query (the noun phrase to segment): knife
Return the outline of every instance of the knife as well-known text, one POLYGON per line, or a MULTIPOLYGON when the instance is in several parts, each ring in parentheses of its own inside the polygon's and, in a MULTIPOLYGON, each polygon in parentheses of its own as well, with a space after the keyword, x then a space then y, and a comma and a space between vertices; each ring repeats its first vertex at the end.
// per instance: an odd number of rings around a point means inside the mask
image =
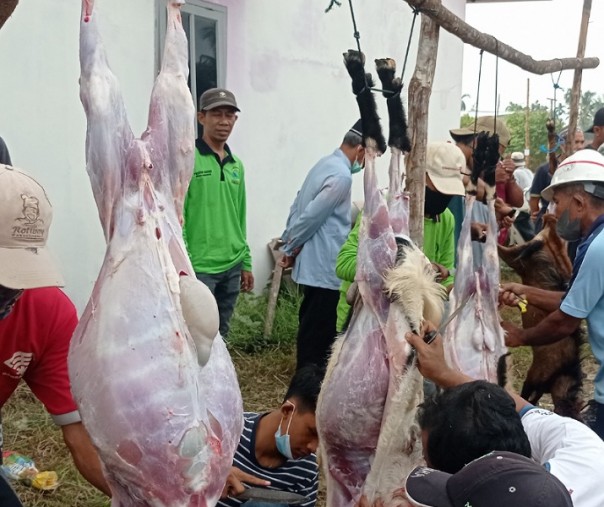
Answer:
POLYGON ((299 494, 286 491, 266 489, 267 488, 249 487, 243 492, 235 497, 239 500, 255 500, 270 503, 283 503, 291 505, 300 505, 309 501, 308 497, 299 494))

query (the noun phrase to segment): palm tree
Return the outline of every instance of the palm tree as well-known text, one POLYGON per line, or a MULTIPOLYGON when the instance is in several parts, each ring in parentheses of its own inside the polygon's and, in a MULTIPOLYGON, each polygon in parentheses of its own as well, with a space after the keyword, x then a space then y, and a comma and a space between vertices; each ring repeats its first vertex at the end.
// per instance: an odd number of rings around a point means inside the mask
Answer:
POLYGON ((19 0, 0 0, 0 29, 6 21, 12 14, 17 5, 19 0))

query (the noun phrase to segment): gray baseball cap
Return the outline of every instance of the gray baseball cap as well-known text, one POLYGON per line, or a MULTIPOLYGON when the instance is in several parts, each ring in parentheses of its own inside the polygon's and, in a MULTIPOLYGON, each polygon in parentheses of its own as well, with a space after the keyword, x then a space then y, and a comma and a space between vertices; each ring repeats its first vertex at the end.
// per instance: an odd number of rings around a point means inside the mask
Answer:
POLYGON ((219 88, 212 88, 207 90, 200 96, 199 103, 199 110, 204 111, 214 109, 223 106, 231 107, 239 112, 240 110, 237 105, 234 94, 228 90, 219 88))

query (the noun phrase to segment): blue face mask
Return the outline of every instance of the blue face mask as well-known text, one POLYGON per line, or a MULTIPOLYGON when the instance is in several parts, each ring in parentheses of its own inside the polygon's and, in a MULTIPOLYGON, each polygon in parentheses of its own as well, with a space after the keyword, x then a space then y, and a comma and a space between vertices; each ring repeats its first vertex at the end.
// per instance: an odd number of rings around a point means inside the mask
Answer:
POLYGON ((286 401, 294 407, 291 416, 285 434, 281 435, 281 424, 283 421, 283 417, 282 417, 277 430, 275 433, 275 440, 277 449, 281 455, 285 457, 290 460, 294 458, 291 449, 290 441, 289 428, 291 424, 291 420, 295 411, 295 406, 292 402, 286 401))
POLYGON ((352 164, 350 169, 351 173, 351 174, 355 174, 359 172, 363 169, 363 167, 356 159, 352 164))

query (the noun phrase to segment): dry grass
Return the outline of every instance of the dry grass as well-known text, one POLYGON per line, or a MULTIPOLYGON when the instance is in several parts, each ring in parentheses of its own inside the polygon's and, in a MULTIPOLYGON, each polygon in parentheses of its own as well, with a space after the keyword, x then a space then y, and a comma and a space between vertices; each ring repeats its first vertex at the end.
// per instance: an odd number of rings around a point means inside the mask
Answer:
MULTIPOLYGON (((55 427, 47 414, 25 386, 21 386, 2 411, 4 428, 5 450, 13 450, 32 457, 40 470, 54 470, 59 474, 60 485, 55 492, 45 493, 17 484, 17 491, 24 504, 29 507, 108 507, 110 502, 85 482, 74 469, 71 459, 63 444, 60 430, 55 427)), ((263 411, 279 406, 295 365, 292 330, 296 327, 296 307, 294 303, 280 319, 285 323, 293 319, 288 330, 279 339, 280 345, 271 345, 254 354, 246 353, 237 348, 230 351, 237 370, 246 410, 263 411)), ((520 388, 524 374, 531 362, 531 353, 529 347, 513 350, 513 383, 516 389, 520 388)), ((596 370, 596 365, 586 345, 586 358, 583 363, 586 374, 585 399, 590 399, 593 391, 592 381, 596 370)), ((519 312, 508 309, 503 311, 504 319, 519 322, 519 312)), ((322 487, 318 507, 325 507, 324 492, 322 487)), ((550 400, 544 397, 543 406, 550 406, 550 400)), ((509 279, 510 275, 504 271, 504 276, 509 279)), ((245 309, 238 309, 245 314, 245 309)))

